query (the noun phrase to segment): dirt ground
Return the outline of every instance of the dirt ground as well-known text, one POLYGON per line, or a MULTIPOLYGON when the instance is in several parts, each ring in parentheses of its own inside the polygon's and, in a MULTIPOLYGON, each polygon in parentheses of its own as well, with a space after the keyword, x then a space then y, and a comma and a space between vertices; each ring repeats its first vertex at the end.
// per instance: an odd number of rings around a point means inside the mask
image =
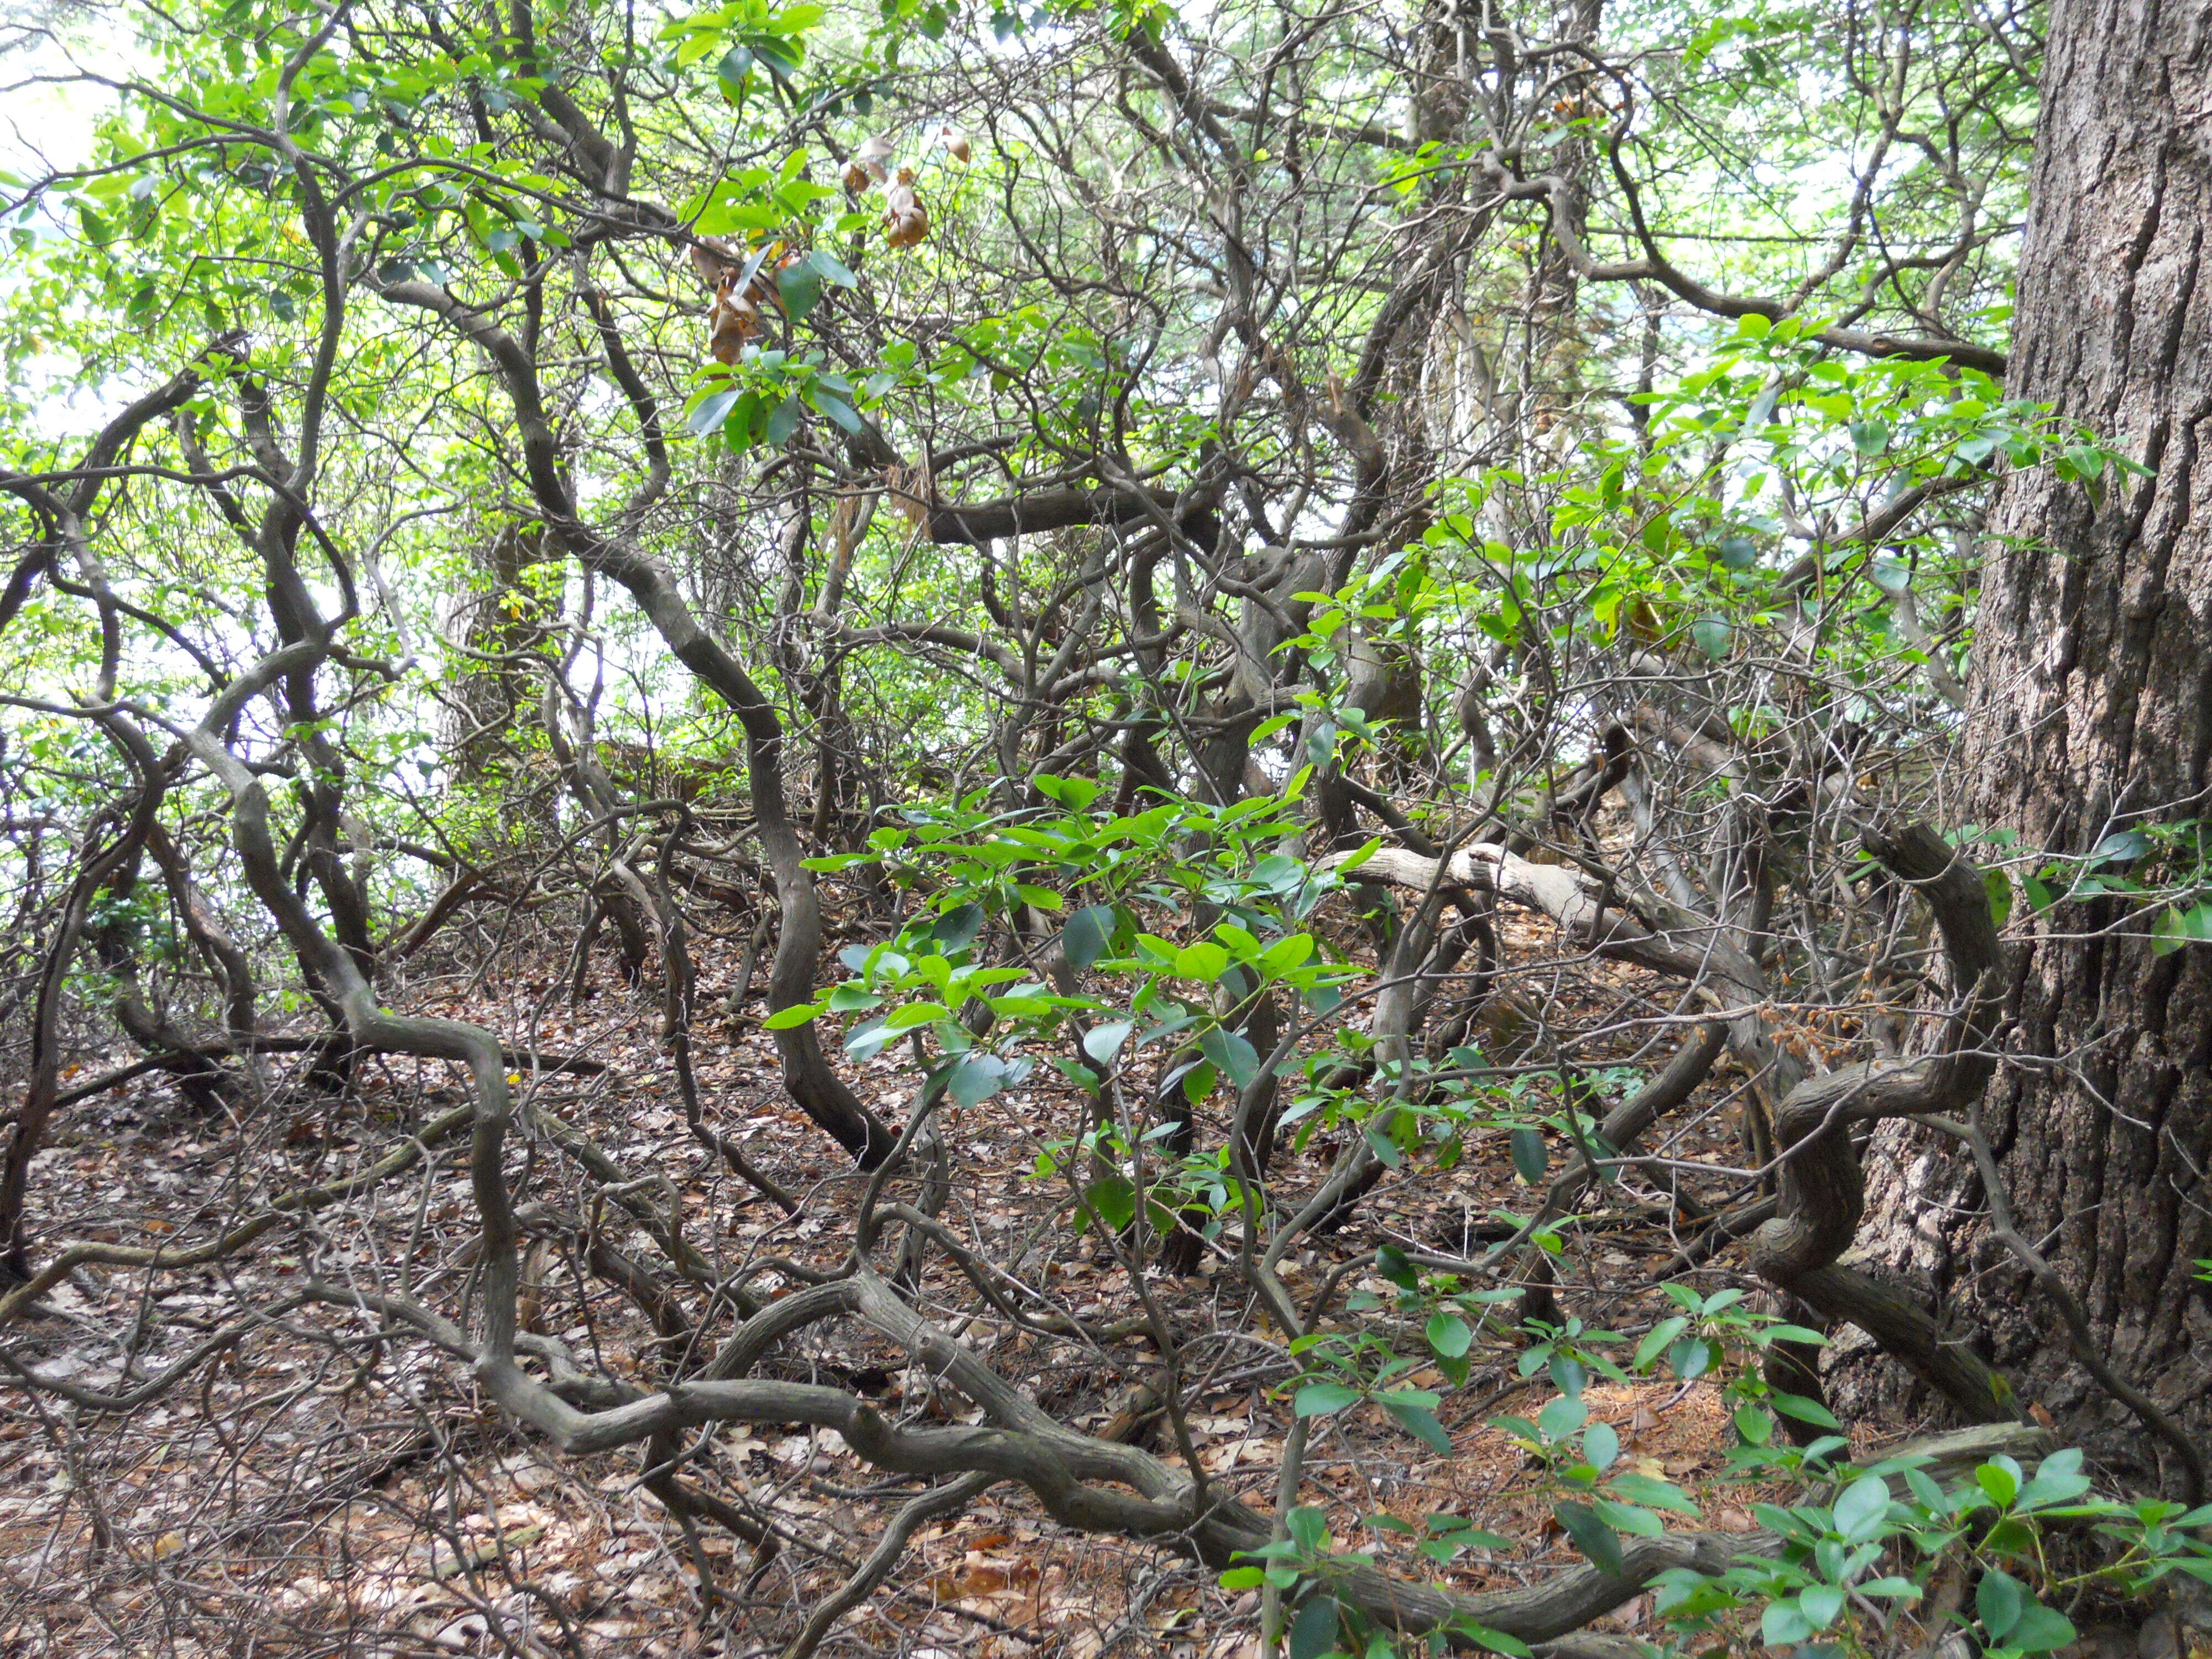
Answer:
MULTIPOLYGON (((289 1213, 247 1249, 198 1268, 78 1272, 13 1334, 12 1359, 103 1395, 141 1387, 220 1337, 218 1357, 130 1413, 7 1392, 0 1399, 0 1653, 83 1656, 673 1656, 774 1654, 863 1557, 915 1484, 875 1477, 826 1431, 733 1427, 696 1447, 690 1476, 753 1526, 752 1540, 702 1521, 692 1538, 643 1486, 636 1455, 561 1459, 499 1417, 459 1361, 371 1322, 288 1305, 288 1289, 307 1278, 379 1285, 465 1311, 476 1245, 460 1140, 410 1139, 463 1099, 456 1079, 416 1062, 370 1060, 333 1091, 272 1066, 269 1112, 216 1121, 150 1080, 76 1108, 37 1164, 46 1238, 187 1243, 268 1211, 275 1195, 342 1177, 412 1145, 428 1157, 343 1200, 289 1213)), ((652 1248, 609 1198, 628 1182, 723 1277, 772 1297, 794 1283, 768 1260, 824 1271, 840 1261, 859 1183, 836 1150, 782 1097, 769 1042, 748 1017, 701 1034, 699 1073, 712 1123, 805 1200, 795 1218, 764 1203, 689 1135, 658 1036, 653 988, 603 987, 572 1011, 552 963, 504 979, 426 981, 408 988, 411 1007, 482 1019, 540 1053, 589 1056, 598 1073, 517 1076, 532 1110, 586 1130, 618 1168, 586 1179, 544 1131, 516 1135, 511 1179, 578 1232, 548 1227, 527 1260, 529 1322, 620 1376, 646 1376, 662 1334, 578 1258, 586 1234, 643 1255, 652 1248)), ((1089 1659, 1106 1654, 1236 1659, 1257 1653, 1257 1601, 1164 1550, 1064 1532, 1021 1489, 1005 1486, 917 1534, 892 1580, 830 1632, 823 1653, 1089 1659)), ((1518 1450, 1486 1421, 1500 1410, 1533 1415, 1551 1384, 1516 1379, 1512 1344, 1486 1338, 1461 1389, 1427 1369, 1411 1380, 1439 1391, 1454 1452, 1440 1457, 1366 1407, 1327 1422, 1309 1450, 1303 1502, 1324 1505, 1338 1540, 1423 1577, 1438 1571, 1366 1516, 1458 1516, 1517 1545, 1462 1556, 1443 1577, 1466 1589, 1524 1585, 1577 1564, 1518 1450)), ((1039 1152, 1076 1132, 1079 1100, 1041 1066, 1025 1088, 945 1119, 954 1189, 944 1214, 977 1251, 1025 1276, 1074 1318, 1109 1323, 1137 1305, 1109 1251, 1067 1225, 1066 1188, 1036 1176, 1039 1152)), ((1261 1509, 1273 1508, 1291 1367, 1218 1261, 1153 1286, 1182 1335, 1194 1438, 1208 1476, 1261 1509)), ((1299 1297, 1382 1244, 1456 1253, 1495 1235, 1494 1212, 1529 1207, 1499 1130, 1475 1130, 1455 1169, 1400 1171, 1380 1186, 1356 1223, 1286 1266, 1299 1297)), ((940 1260, 922 1280, 921 1305, 1065 1420, 1096 1431, 1158 1366, 1148 1340, 1054 1341, 1000 1322, 940 1260)), ((1716 1528, 1749 1528, 1747 1490, 1722 1478, 1733 1431, 1711 1380, 1593 1385, 1585 1396, 1637 1466, 1681 1482, 1716 1528)), ((1656 1194, 1630 1188, 1648 1206, 1568 1231, 1559 1294, 1582 1318, 1632 1336, 1667 1311, 1656 1276, 1717 1288, 1729 1266, 1682 1268, 1656 1194)), ((775 1374, 839 1383, 925 1415, 977 1417, 854 1326, 823 1325, 778 1353, 775 1374)), ((1733 1161, 1727 1112, 1692 1103, 1680 1153, 1733 1161)), ((1291 1193, 1318 1181, 1338 1145, 1320 1133, 1280 1157, 1275 1176, 1291 1193)), ((861 1091, 898 1116, 912 1085, 894 1054, 857 1070, 861 1091)), ((1376 1328, 1343 1297, 1391 1287, 1355 1269, 1339 1286, 1337 1321, 1376 1328)), ((1650 1630, 1643 1597, 1607 1621, 1625 1632, 1650 1630)), ((728 1327, 726 1312, 684 1340, 708 1343, 728 1327)), ((702 950, 702 983, 729 965, 702 950)))

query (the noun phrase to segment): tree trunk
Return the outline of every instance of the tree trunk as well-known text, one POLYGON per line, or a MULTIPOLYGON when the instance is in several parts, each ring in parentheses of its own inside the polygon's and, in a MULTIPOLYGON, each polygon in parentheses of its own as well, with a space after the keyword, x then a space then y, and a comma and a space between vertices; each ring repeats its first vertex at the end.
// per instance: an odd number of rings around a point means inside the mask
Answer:
MULTIPOLYGON (((2008 389, 2087 424, 2152 475, 2062 483, 2047 469, 2011 476, 1998 502, 1977 630, 1969 813, 1984 825, 2016 831, 2019 850, 2086 856, 2117 830, 2212 817, 2206 767, 2212 747, 2212 528, 2193 506, 2212 484, 2199 451, 2212 410, 2212 293, 2198 279, 2212 218, 2212 10, 2144 0, 2061 0, 2053 9, 2008 389)), ((2212 946, 2190 945, 2161 957, 2146 938, 2153 913, 2120 898, 2065 903, 2014 931, 2003 1062, 1984 1109, 2021 1226, 2079 1294, 2112 1364, 2203 1437, 2212 1426, 2212 1292, 2192 1265, 2212 1244, 2212 946)), ((1983 1200, 1969 1161, 1917 1130, 1884 1133, 1873 1196, 1887 1219, 1882 1253, 1946 1302, 1955 1328, 2095 1452, 2148 1474, 2151 1440, 2075 1364, 2056 1314, 1974 1217, 1983 1200)))

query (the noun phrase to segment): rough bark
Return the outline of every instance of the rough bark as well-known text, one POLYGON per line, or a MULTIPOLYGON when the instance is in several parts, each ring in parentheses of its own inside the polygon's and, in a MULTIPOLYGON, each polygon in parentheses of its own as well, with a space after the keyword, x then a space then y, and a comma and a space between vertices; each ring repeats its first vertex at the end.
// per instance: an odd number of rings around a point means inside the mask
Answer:
MULTIPOLYGON (((2053 10, 2009 390, 2087 422, 2151 471, 2085 488, 2043 471, 2013 475, 1994 515, 1977 638, 1970 817, 2018 833, 2021 848, 2087 856, 2113 830, 2206 817, 2208 750, 2212 750, 2212 534, 2195 507, 2207 489, 2204 424, 2212 418, 2212 292, 2199 279, 2212 210, 2212 146, 2203 117, 2212 94, 2212 9, 2144 0, 2063 0, 2053 10)), ((2001 1067, 1984 1109, 2020 1229, 2078 1292, 2112 1365, 2203 1436, 2211 1425, 2212 1301, 2192 1267, 2212 1242, 2212 947, 2154 953, 2146 911, 2106 898, 2067 904, 2016 928, 2001 1067)), ((1881 1253, 1949 1304, 1957 1327, 2095 1452, 2147 1472, 2153 1449, 2132 1418, 2075 1364, 2055 1313, 1975 1214, 1984 1208, 1980 1182, 1963 1153, 1894 1126, 1882 1131, 1871 1196, 1887 1226, 1881 1253)))

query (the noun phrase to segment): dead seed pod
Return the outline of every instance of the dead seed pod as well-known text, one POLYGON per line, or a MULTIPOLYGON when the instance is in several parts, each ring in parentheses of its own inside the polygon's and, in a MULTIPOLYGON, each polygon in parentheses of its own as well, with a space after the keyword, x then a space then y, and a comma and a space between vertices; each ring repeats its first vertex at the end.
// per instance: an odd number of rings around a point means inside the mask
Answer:
POLYGON ((857 196, 866 193, 872 186, 884 184, 890 176, 889 164, 893 150, 890 142, 879 136, 871 136, 863 142, 842 170, 842 180, 848 193, 857 196))
POLYGON ((703 238, 690 250, 696 272, 714 289, 708 315, 709 350, 720 363, 733 363, 746 343, 763 332, 767 307, 782 307, 782 296, 775 273, 805 257, 779 239, 757 250, 748 250, 721 238, 703 238))
POLYGON ((940 129, 939 136, 946 152, 956 161, 964 165, 972 160, 972 147, 969 138, 962 129, 946 123, 940 129))
POLYGON ((914 190, 915 173, 911 168, 901 167, 896 181, 886 192, 883 226, 886 245, 895 248, 908 248, 918 244, 926 237, 929 226, 928 214, 914 190))
POLYGON ((739 269, 731 266, 721 272, 708 316, 709 351, 718 362, 726 365, 735 363, 745 343, 762 331, 762 315, 750 284, 739 291, 739 269))
POLYGON ((708 236, 694 242, 688 250, 695 271, 702 283, 711 289, 717 286, 726 267, 743 263, 744 252, 724 237, 708 236))

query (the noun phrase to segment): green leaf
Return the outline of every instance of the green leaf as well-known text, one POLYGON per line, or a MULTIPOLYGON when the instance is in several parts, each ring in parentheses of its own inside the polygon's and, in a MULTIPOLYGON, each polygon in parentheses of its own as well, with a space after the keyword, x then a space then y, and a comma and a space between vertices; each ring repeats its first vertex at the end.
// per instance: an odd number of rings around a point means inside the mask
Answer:
POLYGON ((744 94, 744 82, 754 64, 754 54, 744 46, 735 46, 729 50, 716 66, 716 78, 726 97, 733 104, 741 101, 744 94))
POLYGON ((1680 1381, 1692 1382, 1710 1370, 1714 1358, 1712 1345, 1703 1338, 1692 1336, 1684 1338, 1674 1345, 1668 1356, 1670 1367, 1680 1381))
POLYGON ((1452 1315, 1440 1312, 1431 1317, 1426 1325, 1426 1336, 1431 1348, 1441 1356, 1455 1358, 1466 1354, 1472 1346, 1473 1332, 1464 1321, 1452 1315))
POLYGON ((1548 1148, 1540 1133, 1532 1127, 1519 1124, 1512 1129, 1510 1137, 1511 1157, 1516 1173, 1523 1182, 1533 1187, 1541 1181, 1548 1167, 1549 1157, 1548 1148))
POLYGON ((1395 1140, 1380 1122, 1371 1122, 1364 1127, 1363 1137, 1369 1148, 1386 1167, 1395 1170, 1403 1164, 1404 1154, 1395 1140))
POLYGON ((793 1005, 772 1013, 763 1023, 763 1029, 772 1030, 792 1029, 809 1023, 823 1011, 815 1005, 809 1003, 793 1005))
POLYGON ((1323 720, 1315 724, 1306 732, 1306 751, 1310 764, 1316 769, 1327 766, 1334 754, 1337 729, 1334 722, 1323 720))
POLYGON ((2092 855, 2092 861, 2104 863, 2127 863, 2139 860, 2149 854, 2151 845, 2148 836, 2141 830, 2127 830, 2114 832, 2104 837, 2092 855))
POLYGON ((1342 1384, 1328 1382, 1318 1382, 1304 1385, 1297 1392, 1293 1402, 1295 1415, 1304 1418, 1333 1413, 1357 1402, 1364 1397, 1358 1391, 1342 1384))
POLYGON ((857 288, 860 280, 852 271, 832 255, 817 248, 808 255, 807 262, 821 277, 838 286, 848 289, 857 288))
POLYGON ((1784 1322, 1764 1328, 1759 1334, 1762 1346, 1779 1341, 1803 1343, 1811 1346, 1825 1346, 1829 1339, 1821 1332, 1808 1327, 1784 1322))
POLYGON ((1692 638, 1700 650, 1710 659, 1717 662, 1728 658, 1732 644, 1732 626, 1726 618, 1714 614, 1709 614, 1696 619, 1692 627, 1692 638))
POLYGON ((1762 1614, 1760 1636, 1768 1646, 1780 1647, 1802 1641, 1814 1633, 1812 1626, 1794 1598, 1771 1602, 1762 1614))
POLYGON ((1665 1528, 1660 1519, 1645 1510, 1607 1498, 1598 1498, 1594 1504, 1594 1510, 1601 1519, 1620 1531, 1644 1537, 1662 1537, 1665 1528))
POLYGON ((2014 898, 2010 881, 2002 870, 1990 869, 1984 872, 1984 884, 1989 901, 1992 924, 2001 929, 2008 921, 2013 907, 2014 898))
POLYGON ((1630 1470, 1613 1474, 1607 1484, 1612 1491, 1632 1501, 1653 1507, 1665 1509, 1694 1517, 1701 1514, 1695 1502, 1681 1489, 1668 1480, 1630 1470))
POLYGON ((1407 1398, 1405 1393, 1387 1393, 1375 1396, 1376 1401, 1400 1425, 1441 1455, 1449 1456, 1453 1451, 1452 1441, 1429 1405, 1407 1398))
POLYGON ((1617 1576, 1626 1571, 1618 1534, 1587 1505, 1563 1501, 1553 1507, 1555 1519, 1584 1556, 1605 1572, 1617 1576))
POLYGON ((817 386, 812 390, 811 400, 817 410, 851 435, 860 435, 864 428, 864 423, 855 409, 843 399, 817 386))
POLYGON ((1194 1107, 1202 1104, 1211 1094, 1218 1081, 1219 1073, 1211 1061, 1203 1060, 1182 1071, 1181 1076, 1181 1086, 1186 1100, 1194 1107))
POLYGON ((1506 1552, 1516 1552, 1521 1547, 1517 1540, 1481 1528, 1464 1528, 1449 1531, 1448 1534, 1442 1534, 1442 1541, 1463 1548, 1478 1548, 1506 1552))
POLYGON ((1289 1659, 1319 1659, 1334 1648, 1341 1619, 1335 1598, 1326 1594, 1316 1594, 1302 1606, 1288 1633, 1287 1650, 1289 1659))
POLYGON ((2080 1449, 2069 1447, 2053 1453, 2041 1462, 2037 1472, 2018 1495, 2018 1507, 2025 1510, 2071 1500, 2091 1490, 2092 1481, 2080 1471, 2083 1455, 2080 1449))
POLYGON ((2189 944, 2212 942, 2212 901, 2203 901, 2186 908, 2171 906, 2161 911, 2154 927, 2153 949, 2160 956, 2168 955, 2189 944))
POLYGON ((1563 1441, 1583 1426, 1589 1418, 1589 1407, 1577 1395, 1562 1394, 1547 1402, 1538 1414, 1537 1424, 1547 1438, 1553 1442, 1563 1441))
POLYGON ((2020 1619, 2027 1600, 2023 1586, 2001 1570, 1991 1568, 1984 1571, 1976 1591, 1976 1611, 1990 1641, 2002 1643, 2020 1619))
POLYGON ((1419 1289, 1418 1273, 1403 1250, 1396 1245, 1386 1243, 1378 1246, 1376 1261, 1376 1272, 1384 1279, 1405 1290, 1413 1291, 1419 1289))
POLYGON ((1485 1650, 1510 1656, 1511 1659, 1531 1659, 1532 1649, 1518 1638, 1480 1624, 1468 1618, 1462 1617, 1450 1622, 1445 1628, 1463 1637, 1485 1650))
POLYGON ((1111 906, 1094 905, 1077 911, 1070 916, 1060 936, 1062 952, 1069 965, 1078 971, 1086 970, 1103 955, 1110 941, 1115 918, 1111 906))
POLYGON ((889 1027, 883 1017, 878 1016, 863 1021, 847 1034, 844 1045, 847 1052, 857 1060, 865 1060, 874 1057, 896 1039, 898 1032, 889 1027))
POLYGON ((1858 1594, 1872 1598, 1913 1601, 1922 1599, 1923 1593, 1921 1587, 1905 1578, 1896 1577, 1885 1577, 1863 1582, 1855 1587, 1858 1594))
POLYGON ((953 1103, 963 1107, 974 1106, 999 1091, 1008 1080, 1009 1069, 1005 1060, 988 1053, 971 1051, 957 1060, 946 1085, 953 1103))
POLYGON ((776 276, 779 295, 784 309, 793 324, 802 322, 820 301, 822 289, 822 275, 809 260, 784 267, 776 276))
POLYGON ((1082 1046, 1086 1054, 1103 1066, 1110 1066, 1133 1029, 1133 1021, 1120 1020, 1101 1024, 1091 1028, 1083 1036, 1082 1046))
POLYGON ((1176 955, 1174 971, 1177 976, 1210 983, 1218 980, 1230 963, 1229 953, 1223 946, 1210 940, 1200 940, 1180 948, 1176 955))
POLYGON ((1324 1511, 1314 1506, 1300 1505, 1293 1507, 1285 1521, 1285 1529, 1289 1541, 1307 1554, 1319 1553, 1328 1543, 1328 1529, 1324 1511))
POLYGON ((1080 812, 1085 809, 1101 791, 1102 786, 1093 781, 1081 778, 1064 778, 1052 774, 1038 773, 1031 781, 1041 793, 1073 811, 1080 812))
POLYGON ((1976 1483, 2000 1509, 2009 1508, 2021 1489, 2021 1466, 2010 1457, 1999 1456, 1978 1467, 1975 1472, 1976 1483))
POLYGON ((2076 1629, 2063 1614, 2030 1600, 2022 1608, 2004 1639, 2004 1646, 2025 1652, 2045 1652, 2066 1645, 2076 1640, 2076 1629))
POLYGON ((1852 1542, 1864 1541, 1874 1534, 1887 1516, 1890 1498, 1886 1481, 1881 1475, 1868 1474, 1853 1482, 1838 1497, 1832 1511, 1836 1529, 1852 1542))
POLYGON ((1127 1227, 1134 1218, 1136 1208, 1134 1185, 1126 1177, 1116 1173, 1101 1177, 1084 1188, 1084 1196, 1090 1207, 1107 1227, 1115 1231, 1127 1227))
POLYGON ((1229 1076, 1239 1091, 1249 1087, 1260 1072, 1260 1059, 1251 1043, 1238 1033, 1218 1027, 1200 1034, 1198 1047, 1217 1070, 1229 1076))
POLYGON ((1656 1325, 1640 1341, 1634 1355, 1633 1367, 1640 1371, 1651 1366, 1660 1354, 1687 1328, 1687 1319, 1678 1316, 1670 1317, 1656 1325))
POLYGON ((1583 1455, 1589 1463, 1601 1473, 1610 1468, 1619 1456, 1620 1444, 1618 1434, 1608 1424, 1600 1420, 1589 1423, 1584 1431, 1583 1440, 1583 1455))
POLYGON ((1815 1631, 1826 1628, 1841 1613, 1844 1601, 1844 1590, 1839 1586, 1826 1583, 1813 1586, 1804 1590, 1797 1599, 1802 1615, 1815 1631))
POLYGON ((1715 550, 1720 562, 1725 568, 1733 571, 1748 570, 1758 562, 1758 544, 1749 537, 1738 532, 1721 537, 1715 544, 1715 550))
POLYGON ((1541 1447, 1545 1437, 1534 1424, 1524 1419, 1506 1413, 1486 1420, 1488 1426, 1530 1448, 1541 1447))
POLYGON ((1240 1566, 1228 1569, 1218 1576, 1218 1583, 1224 1590, 1237 1591, 1260 1588, 1266 1581, 1265 1569, 1256 1566, 1240 1566))
POLYGON ((931 927, 927 937, 934 951, 948 957, 969 947, 980 934, 988 917, 981 903, 964 902, 944 913, 931 927))
POLYGON ((695 406, 686 422, 686 429, 694 435, 704 435, 720 428, 745 391, 741 387, 726 387, 703 398, 695 406))
POLYGON ((1892 433, 1887 422, 1878 420, 1866 420, 1850 422, 1849 430, 1854 447, 1861 456, 1869 458, 1880 455, 1889 447, 1892 433))
POLYGON ((1829 1410, 1819 1402, 1799 1395, 1778 1391, 1769 1395, 1768 1403, 1783 1414, 1813 1425, 1833 1431, 1840 1431, 1840 1424, 1829 1410))
POLYGON ((1049 1063, 1079 1087, 1093 1093, 1097 1092, 1103 1081, 1099 1074, 1090 1067, 1065 1056, 1052 1056, 1049 1063))

